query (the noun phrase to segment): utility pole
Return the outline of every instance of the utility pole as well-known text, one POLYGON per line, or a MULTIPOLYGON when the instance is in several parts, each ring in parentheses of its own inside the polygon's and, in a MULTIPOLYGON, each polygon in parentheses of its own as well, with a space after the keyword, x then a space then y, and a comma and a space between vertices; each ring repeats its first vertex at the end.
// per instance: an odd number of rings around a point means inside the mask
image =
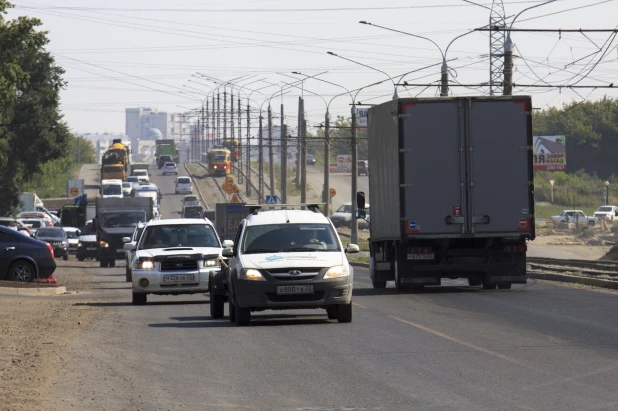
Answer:
MULTIPOLYGON (((449 79, 448 68, 445 60, 443 63, 441 69, 441 89, 440 96, 448 96, 449 79)), ((355 111, 354 109, 353 107, 353 111, 355 111)))
POLYGON ((511 40, 510 36, 508 36, 504 45, 504 64, 503 68, 504 72, 504 76, 503 95, 508 96, 512 95, 513 85, 512 79, 513 77, 513 44, 511 40))
POLYGON ((272 112, 269 100, 268 113, 268 127, 269 149, 269 162, 270 184, 270 195, 273 196, 275 195, 275 179, 274 170, 275 172, 274 161, 273 138, 272 133, 272 112))
POLYGON ((217 96, 217 126, 216 139, 218 145, 221 141, 220 138, 220 94, 218 91, 217 96))
POLYGON ((204 145, 205 131, 204 133, 205 127, 205 109, 203 105, 202 106, 201 114, 202 120, 200 132, 201 138, 201 144, 198 159, 199 162, 202 162, 202 157, 204 150, 204 145))
POLYGON ((213 92, 212 103, 212 107, 211 124, 212 132, 211 134, 212 146, 216 145, 216 141, 215 116, 215 96, 213 92))
POLYGON ((301 171, 300 167, 301 167, 300 159, 301 155, 300 146, 300 135, 302 126, 301 122, 302 110, 302 97, 299 97, 298 110, 297 138, 296 141, 296 166, 295 185, 297 189, 300 188, 300 177, 301 171))
POLYGON ((247 177, 246 186, 246 195, 247 197, 251 196, 251 153, 250 130, 250 107, 249 100, 247 100, 247 113, 246 111, 247 117, 247 137, 246 135, 247 143, 246 166, 246 179, 247 177))
POLYGON ((351 190, 352 216, 351 223, 352 223, 351 232, 351 244, 358 244, 358 222, 355 217, 355 212, 357 208, 356 194, 358 189, 358 174, 357 170, 358 164, 358 158, 356 119, 356 103, 353 102, 351 113, 352 117, 352 138, 351 142, 352 156, 352 171, 351 175, 352 179, 351 190))
POLYGON ((264 186, 263 163, 263 119, 262 114, 260 109, 259 124, 259 140, 258 167, 259 167, 258 174, 258 187, 259 193, 258 192, 259 200, 258 204, 264 201, 265 196, 264 195, 264 186))
POLYGON ((283 204, 287 204, 287 128, 284 123, 284 106, 281 102, 280 110, 281 114, 280 129, 281 159, 281 163, 280 167, 281 171, 281 200, 283 204))
POLYGON ((226 114, 227 110, 227 93, 224 85, 224 91, 223 93, 224 97, 223 118, 223 144, 227 143, 227 118, 226 114))
POLYGON ((76 140, 77 154, 77 163, 79 164, 81 159, 80 156, 80 136, 76 136, 76 140))
POLYGON ((306 173, 307 171, 306 156, 307 152, 306 127, 306 122, 304 114, 305 113, 304 106, 304 99, 302 100, 301 123, 301 131, 300 135, 301 143, 301 157, 300 161, 301 177, 301 203, 306 203, 307 199, 307 177, 306 173))
MULTIPOLYGON (((230 98, 230 106, 231 110, 230 121, 230 133, 231 137, 230 138, 232 155, 230 157, 231 165, 231 169, 230 171, 232 174, 233 170, 233 166, 234 166, 236 162, 233 155, 235 134, 234 119, 234 105, 233 86, 232 88, 230 98)), ((235 148, 238 149, 238 147, 235 148)))
POLYGON ((329 140, 330 126, 330 115, 327 108, 325 116, 325 127, 324 150, 324 175, 323 202, 325 203, 324 212, 326 216, 330 215, 330 206, 331 202, 329 177, 330 171, 330 144, 329 140))
POLYGON ((239 154, 238 175, 238 179, 239 183, 243 183, 243 177, 242 170, 243 166, 242 133, 242 127, 241 122, 242 116, 241 109, 241 105, 240 92, 238 95, 238 111, 237 109, 238 115, 238 140, 237 149, 239 154))

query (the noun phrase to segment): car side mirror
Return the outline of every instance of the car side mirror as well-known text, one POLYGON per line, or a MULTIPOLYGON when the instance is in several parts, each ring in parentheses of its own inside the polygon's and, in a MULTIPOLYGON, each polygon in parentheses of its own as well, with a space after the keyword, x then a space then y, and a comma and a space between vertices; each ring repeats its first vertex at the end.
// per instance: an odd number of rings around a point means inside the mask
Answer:
POLYGON ((125 243, 123 247, 125 251, 132 251, 136 249, 136 243, 132 242, 128 242, 130 243, 125 243))
POLYGON ((348 244, 348 245, 345 250, 346 253, 349 254, 359 253, 360 251, 360 249, 358 245, 354 244, 348 244))
POLYGON ((81 231, 79 230, 76 231, 76 235, 77 237, 81 236, 81 231))
POLYGON ((223 257, 228 258, 234 257, 235 254, 233 249, 231 248, 225 248, 224 250, 223 248, 222 255, 223 257))
POLYGON ((231 240, 227 240, 223 241, 223 247, 226 249, 230 249, 234 247, 234 242, 231 240))
POLYGON ((129 237, 123 237, 122 239, 123 243, 127 243, 131 242, 131 238, 129 237))
POLYGON ((357 195, 357 209, 362 210, 364 211, 365 207, 365 193, 363 192, 357 192, 356 197, 357 195))

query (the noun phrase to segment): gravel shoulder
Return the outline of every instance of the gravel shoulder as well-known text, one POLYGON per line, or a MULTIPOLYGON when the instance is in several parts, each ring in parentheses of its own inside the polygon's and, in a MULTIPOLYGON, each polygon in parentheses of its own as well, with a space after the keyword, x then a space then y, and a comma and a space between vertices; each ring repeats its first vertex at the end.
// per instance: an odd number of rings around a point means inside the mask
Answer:
POLYGON ((49 297, 0 296, 0 344, 2 348, 0 356, 0 410, 20 411, 24 410, 45 409, 49 391, 56 376, 66 363, 68 347, 80 336, 84 329, 91 327, 97 317, 98 307, 74 305, 86 297, 84 292, 92 288, 93 282, 86 263, 79 265, 73 261, 58 261, 58 268, 55 275, 60 285, 66 286, 69 291, 79 291, 75 294, 49 297))

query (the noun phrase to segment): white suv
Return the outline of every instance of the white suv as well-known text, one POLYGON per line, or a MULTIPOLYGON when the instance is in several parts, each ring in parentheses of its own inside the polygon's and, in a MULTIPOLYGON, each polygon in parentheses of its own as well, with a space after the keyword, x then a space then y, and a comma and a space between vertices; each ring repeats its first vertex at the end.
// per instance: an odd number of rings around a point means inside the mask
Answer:
POLYGON ((187 176, 180 176, 176 178, 175 187, 175 194, 180 194, 184 193, 191 194, 193 193, 191 178, 187 176))
POLYGON ((135 250, 135 256, 131 264, 133 298, 132 303, 138 305, 145 304, 147 300, 147 294, 191 294, 208 292, 209 276, 211 272, 219 270, 222 247, 213 225, 209 220, 201 219, 167 219, 163 220, 150 221, 144 230, 137 244, 129 242, 125 244, 125 250, 135 250))
POLYGON ((230 259, 224 273, 213 274, 210 296, 211 302, 211 317, 222 318, 224 302, 228 298, 230 321, 235 321, 237 325, 248 325, 252 312, 268 309, 296 309, 317 308, 326 309, 329 319, 336 319, 340 322, 352 322, 352 310, 353 269, 347 260, 346 253, 358 253, 358 245, 351 244, 344 248, 332 223, 313 205, 311 210, 284 210, 262 211, 257 207, 241 222, 233 249, 224 249, 223 256, 230 259))

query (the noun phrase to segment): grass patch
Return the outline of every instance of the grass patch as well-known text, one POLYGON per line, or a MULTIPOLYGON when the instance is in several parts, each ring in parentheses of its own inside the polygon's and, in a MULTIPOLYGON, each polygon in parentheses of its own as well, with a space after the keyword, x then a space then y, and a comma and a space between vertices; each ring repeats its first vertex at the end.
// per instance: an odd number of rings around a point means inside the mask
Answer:
POLYGON ((348 257, 347 258, 350 263, 367 263, 368 265, 370 257, 367 255, 355 254, 357 255, 351 254, 346 256, 348 257))
POLYGON ((78 178, 80 170, 83 164, 77 164, 65 158, 51 161, 42 165, 42 171, 34 176, 31 181, 24 186, 24 192, 35 192, 41 198, 59 198, 67 196, 67 180, 78 178))

